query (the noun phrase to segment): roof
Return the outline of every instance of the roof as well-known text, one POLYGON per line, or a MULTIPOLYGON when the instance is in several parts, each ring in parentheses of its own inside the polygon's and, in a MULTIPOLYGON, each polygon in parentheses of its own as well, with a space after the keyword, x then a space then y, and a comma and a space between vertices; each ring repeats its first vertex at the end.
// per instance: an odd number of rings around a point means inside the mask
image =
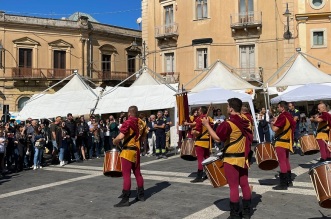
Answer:
POLYGON ((268 86, 273 87, 289 86, 296 85, 303 85, 313 83, 317 84, 326 83, 331 83, 331 76, 323 72, 317 68, 312 64, 300 53, 298 53, 298 55, 296 59, 291 66, 277 81, 270 85, 268 86))
POLYGON ((212 68, 206 75, 195 87, 190 90, 193 92, 197 92, 210 88, 221 88, 229 90, 251 89, 258 89, 258 88, 244 80, 235 74, 232 73, 224 67, 224 65, 219 61, 217 61, 215 65, 212 68))
POLYGON ((81 12, 75 12, 75 13, 69 16, 68 19, 69 20, 76 21, 80 18, 78 17, 85 16, 89 18, 87 19, 91 22, 100 23, 89 14, 81 12))
POLYGON ((154 78, 149 74, 147 70, 143 70, 143 71, 131 86, 131 87, 134 86, 139 86, 152 85, 156 85, 161 84, 161 82, 155 78, 154 78))

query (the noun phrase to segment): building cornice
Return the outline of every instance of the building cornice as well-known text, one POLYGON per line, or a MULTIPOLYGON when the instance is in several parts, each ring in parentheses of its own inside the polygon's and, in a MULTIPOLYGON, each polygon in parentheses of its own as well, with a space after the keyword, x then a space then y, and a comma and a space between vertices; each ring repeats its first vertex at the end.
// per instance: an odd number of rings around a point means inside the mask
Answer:
POLYGON ((296 14, 295 17, 297 21, 303 20, 307 20, 322 19, 330 19, 331 15, 331 12, 323 12, 321 13, 308 13, 296 14))

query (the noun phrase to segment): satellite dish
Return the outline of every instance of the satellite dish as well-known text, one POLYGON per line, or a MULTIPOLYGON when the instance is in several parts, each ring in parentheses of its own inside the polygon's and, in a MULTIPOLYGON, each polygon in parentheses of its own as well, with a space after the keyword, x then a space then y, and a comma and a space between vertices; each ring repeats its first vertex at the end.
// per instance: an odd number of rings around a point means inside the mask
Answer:
POLYGON ((137 24, 140 24, 142 22, 142 18, 140 16, 136 21, 137 24))

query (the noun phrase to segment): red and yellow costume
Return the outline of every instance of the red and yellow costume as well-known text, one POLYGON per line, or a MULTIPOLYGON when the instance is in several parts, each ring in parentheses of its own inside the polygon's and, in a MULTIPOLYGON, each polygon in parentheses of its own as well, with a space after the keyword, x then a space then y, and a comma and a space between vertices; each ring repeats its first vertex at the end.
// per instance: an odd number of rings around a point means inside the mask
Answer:
POLYGON ((210 141, 210 135, 206 127, 202 125, 202 123, 201 119, 206 117, 209 119, 209 123, 211 124, 213 123, 213 119, 211 117, 201 114, 200 116, 195 119, 196 124, 195 129, 199 134, 196 136, 195 141, 195 148, 197 156, 198 162, 198 171, 202 171, 203 169, 202 163, 204 159, 208 158, 210 155, 210 146, 211 148, 210 141))
POLYGON ((246 116, 235 114, 236 115, 230 115, 230 119, 222 123, 217 127, 216 133, 220 140, 225 143, 224 156, 224 167, 225 175, 229 185, 230 189, 230 202, 235 203, 239 203, 239 184, 241 188, 243 195, 243 200, 251 200, 251 193, 250 188, 248 182, 248 156, 253 138, 251 127, 251 122, 246 116))
POLYGON ((321 159, 325 161, 326 159, 330 159, 331 158, 331 154, 327 147, 327 143, 330 139, 329 140, 330 122, 331 116, 326 112, 322 112, 319 116, 320 119, 322 119, 322 121, 318 123, 316 138, 317 141, 320 147, 321 159))
POLYGON ((287 173, 292 170, 291 169, 289 159, 289 151, 293 152, 293 147, 294 131, 296 127, 296 123, 290 113, 285 111, 280 114, 274 124, 274 126, 278 127, 279 129, 275 134, 275 146, 278 159, 281 173, 287 173))
POLYGON ((143 186, 143 179, 140 170, 140 145, 139 140, 146 132, 146 124, 140 119, 131 116, 121 125, 120 132, 125 135, 123 142, 123 149, 120 155, 121 159, 123 179, 123 190, 131 190, 131 170, 132 170, 136 178, 138 188, 143 186))

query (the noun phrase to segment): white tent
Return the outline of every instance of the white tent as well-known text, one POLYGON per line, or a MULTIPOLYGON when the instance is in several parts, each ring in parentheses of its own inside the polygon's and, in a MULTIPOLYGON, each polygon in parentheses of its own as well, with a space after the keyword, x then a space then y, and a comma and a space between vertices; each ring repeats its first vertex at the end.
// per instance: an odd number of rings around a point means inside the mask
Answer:
POLYGON ((321 71, 309 62, 303 55, 299 53, 296 59, 293 63, 291 67, 275 82, 271 85, 268 86, 273 87, 279 87, 286 86, 299 85, 303 85, 311 83, 317 84, 324 83, 331 83, 331 76, 321 71))
POLYGON ((238 76, 232 73, 224 67, 224 65, 219 61, 217 61, 212 68, 205 76, 195 87, 191 89, 191 92, 197 92, 210 88, 221 88, 229 90, 233 90, 254 89, 261 89, 257 87, 256 87, 244 80, 238 76))
POLYGON ((95 107, 101 88, 93 90, 88 86, 78 74, 75 74, 69 82, 62 88, 57 92, 53 94, 48 94, 42 93, 34 96, 30 99, 19 113, 16 119, 24 120, 28 118, 38 119, 45 118, 50 118, 58 116, 66 116, 68 112, 76 116, 84 114, 89 114, 91 110, 95 107))
POLYGON ((101 114, 107 113, 126 112, 129 106, 133 105, 137 106, 139 111, 172 108, 175 106, 176 100, 174 96, 176 92, 163 83, 158 85, 139 86, 127 87, 115 87, 109 92, 102 96, 94 113, 101 114))
POLYGON ((244 102, 246 102, 249 104, 254 122, 254 126, 256 130, 256 133, 258 141, 260 139, 258 135, 257 122, 255 116, 255 112, 251 96, 247 94, 242 93, 238 93, 234 91, 224 89, 220 88, 211 88, 195 93, 189 93, 188 98, 189 105, 208 105, 212 103, 214 104, 221 103, 227 103, 227 100, 235 97, 240 99, 244 102))
POLYGON ((142 70, 142 72, 139 76, 131 86, 131 87, 134 86, 139 86, 152 85, 156 85, 161 84, 161 82, 155 78, 152 77, 147 71, 148 70, 142 70))
POLYGON ((305 101, 309 101, 326 100, 331 99, 331 86, 327 85, 317 84, 308 84, 303 86, 302 86, 286 93, 284 94, 271 99, 271 103, 273 104, 277 103, 281 101, 294 102, 305 101))

